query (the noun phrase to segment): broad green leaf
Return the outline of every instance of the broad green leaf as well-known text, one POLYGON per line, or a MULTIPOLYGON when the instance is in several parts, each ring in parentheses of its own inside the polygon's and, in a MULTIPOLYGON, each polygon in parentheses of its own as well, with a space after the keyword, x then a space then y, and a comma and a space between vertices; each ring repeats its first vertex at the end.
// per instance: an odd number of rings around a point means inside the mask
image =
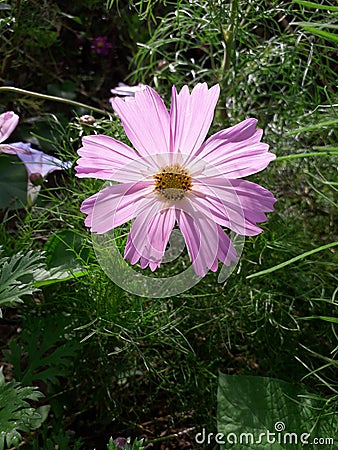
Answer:
POLYGON ((217 441, 222 444, 222 448, 243 448, 253 450, 297 450, 305 447, 310 450, 319 448, 311 444, 317 438, 327 438, 325 450, 337 448, 338 442, 336 437, 338 429, 337 415, 324 415, 319 404, 299 388, 287 382, 276 379, 261 377, 220 374, 219 378, 217 415, 218 423, 218 432, 222 434, 217 441))
POLYGON ((25 206, 27 202, 27 173, 25 167, 15 155, 10 155, 0 154, 0 190, 1 194, 0 199, 0 209, 4 209, 7 208, 11 210, 21 208, 25 206))
POLYGON ((92 251, 89 247, 85 245, 85 238, 78 232, 71 230, 63 230, 52 235, 45 245, 45 249, 47 270, 43 268, 39 272, 35 271, 35 285, 39 287, 80 277, 87 274, 86 266, 92 251))
POLYGON ((86 264, 90 255, 91 249, 86 245, 86 241, 82 234, 73 230, 63 230, 53 234, 46 243, 44 248, 46 255, 46 264, 48 268, 68 267, 69 270, 82 268, 84 264, 86 264))

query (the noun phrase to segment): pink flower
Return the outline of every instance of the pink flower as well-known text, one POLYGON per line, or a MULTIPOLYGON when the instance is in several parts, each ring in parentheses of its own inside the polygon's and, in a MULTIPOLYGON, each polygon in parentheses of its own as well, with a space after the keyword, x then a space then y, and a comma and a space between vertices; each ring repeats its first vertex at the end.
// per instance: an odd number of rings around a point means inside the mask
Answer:
POLYGON ((29 177, 33 174, 38 174, 41 178, 45 178, 50 173, 56 170, 68 169, 71 165, 71 162, 64 162, 39 150, 31 148, 31 144, 19 142, 11 144, 11 146, 19 150, 17 155, 23 163, 24 163, 29 177), (24 150, 24 152, 20 152, 20 149, 24 150))
POLYGON ((217 271, 219 260, 227 265, 238 260, 236 250, 222 227, 228 228, 239 234, 247 236, 258 235, 262 230, 256 224, 266 220, 265 212, 273 211, 274 197, 269 191, 258 185, 240 178, 263 170, 276 156, 268 152, 268 145, 260 142, 263 130, 256 129, 257 119, 250 118, 230 128, 218 132, 205 141, 219 96, 219 85, 210 88, 204 83, 195 86, 190 94, 187 85, 178 93, 173 86, 171 107, 169 113, 157 92, 148 86, 127 101, 118 97, 111 102, 122 123, 126 133, 135 150, 111 137, 100 135, 83 137, 83 146, 78 152, 81 157, 76 168, 78 177, 92 177, 116 182, 85 200, 80 210, 86 214, 85 224, 94 232, 102 234, 134 218, 123 256, 133 264, 139 261, 142 268, 149 266, 152 271, 160 266, 172 230, 177 223, 184 237, 195 272, 204 277, 208 270, 217 271))
MULTIPOLYGON (((141 82, 134 86, 130 86, 123 83, 118 83, 118 86, 113 89, 110 90, 113 95, 117 95, 123 97, 134 96, 136 92, 138 92, 143 90, 147 87, 143 84, 141 82)), ((114 97, 113 97, 110 99, 111 103, 114 99, 114 97)))
POLYGON ((9 111, 0 115, 0 142, 4 141, 9 137, 16 127, 19 121, 19 116, 14 113, 15 112, 9 111))
POLYGON ((13 154, 15 153, 24 164, 28 174, 27 193, 27 201, 29 205, 32 205, 35 201, 37 197, 44 179, 50 173, 56 170, 68 169, 72 166, 71 162, 63 162, 58 159, 47 154, 39 150, 33 149, 29 143, 18 142, 6 146, 2 149, 3 153, 13 154))
POLYGON ((112 47, 112 44, 107 40, 109 39, 105 36, 103 37, 97 37, 93 39, 91 47, 98 55, 108 56, 109 52, 112 47))

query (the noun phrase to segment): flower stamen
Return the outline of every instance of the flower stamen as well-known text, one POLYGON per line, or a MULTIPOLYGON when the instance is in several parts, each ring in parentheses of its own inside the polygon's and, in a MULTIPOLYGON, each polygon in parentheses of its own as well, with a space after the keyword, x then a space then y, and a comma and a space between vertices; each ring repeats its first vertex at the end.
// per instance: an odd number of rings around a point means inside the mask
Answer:
POLYGON ((155 181, 155 185, 154 192, 158 193, 166 200, 182 200, 185 196, 186 193, 192 189, 192 179, 188 171, 180 166, 179 164, 173 164, 162 168, 160 172, 153 176, 155 181))

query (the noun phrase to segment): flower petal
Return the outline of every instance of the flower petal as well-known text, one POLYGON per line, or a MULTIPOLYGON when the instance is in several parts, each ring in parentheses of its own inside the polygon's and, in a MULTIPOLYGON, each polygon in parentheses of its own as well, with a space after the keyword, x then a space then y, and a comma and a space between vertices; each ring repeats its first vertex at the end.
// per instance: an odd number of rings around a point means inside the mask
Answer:
POLYGON ((214 116, 214 111, 218 100, 220 88, 216 85, 209 89, 206 83, 196 85, 190 95, 188 86, 184 86, 178 95, 175 85, 172 90, 172 101, 170 113, 171 139, 171 151, 175 153, 179 151, 185 154, 195 153, 201 146, 207 134, 214 116))
POLYGON ((210 137, 200 149, 197 154, 198 158, 194 160, 190 159, 189 169, 191 173, 200 168, 199 161, 203 160, 206 164, 202 173, 200 176, 218 176, 222 174, 232 179, 247 176, 262 170, 277 156, 268 152, 269 146, 260 142, 262 135, 262 130, 256 128, 257 119, 248 119, 238 124, 225 130, 219 132, 210 137))
POLYGON ((180 229, 185 240, 192 263, 195 271, 198 276, 204 277, 210 268, 217 270, 215 267, 215 260, 219 252, 219 237, 217 225, 214 221, 197 209, 196 209, 192 203, 186 199, 179 203, 179 208, 176 209, 176 218, 180 229))
POLYGON ((39 150, 32 148, 30 143, 17 142, 17 143, 10 144, 11 148, 18 148, 17 155, 24 164, 26 168, 28 175, 34 174, 39 174, 44 178, 50 173, 56 170, 61 170, 68 169, 72 166, 72 162, 64 162, 39 150))
MULTIPOLYGON (((127 85, 124 83, 118 83, 118 86, 113 89, 111 89, 111 93, 114 95, 125 96, 134 96, 136 92, 144 90, 146 86, 142 83, 138 83, 138 85, 132 86, 127 85)), ((110 98, 110 102, 115 98, 112 98, 114 97, 110 98)))
POLYGON ((127 136, 142 157, 143 156, 165 152, 169 153, 169 135, 170 131, 169 114, 163 101, 156 91, 148 86, 143 91, 135 93, 135 97, 127 100, 120 98, 116 98, 111 101, 113 108, 120 118, 127 136))
POLYGON ((139 182, 135 183, 130 183, 118 184, 107 187, 85 200, 82 204, 80 211, 88 215, 85 221, 85 225, 91 228, 91 232, 96 232, 102 234, 132 219, 145 207, 154 201, 152 196, 147 195, 151 193, 152 188, 149 182, 139 182))
MULTIPOLYGON (((238 262, 238 257, 237 252, 232 242, 228 236, 218 224, 217 227, 219 238, 219 244, 217 256, 215 260, 218 264, 218 260, 219 260, 228 266, 233 262, 236 263, 238 262)), ((217 271, 217 268, 214 270, 213 271, 217 271)))
POLYGON ((7 111, 7 112, 0 114, 0 142, 4 141, 9 137, 16 127, 19 121, 19 116, 12 111, 7 111))
POLYGON ((83 147, 78 150, 78 154, 81 156, 77 162, 76 171, 79 178, 87 177, 122 182, 138 181, 148 174, 153 174, 157 167, 149 158, 144 162, 138 153, 123 143, 118 141, 111 137, 103 135, 88 136, 83 138, 83 147))
POLYGON ((160 209, 163 207, 157 201, 153 206, 136 217, 130 232, 128 238, 124 254, 124 258, 130 260, 131 264, 135 264, 139 259, 142 268, 149 266, 152 271, 159 267, 163 258, 170 235, 175 224, 175 212, 174 208, 170 208, 160 209))
POLYGON ((251 236, 259 234, 262 230, 255 223, 265 221, 266 217, 264 213, 273 211, 273 206, 276 200, 271 193, 271 192, 256 184, 245 180, 227 180, 221 177, 213 177, 208 179, 203 179, 203 183, 194 186, 194 196, 192 201, 207 215, 212 217, 215 222, 232 230, 241 235, 251 236))

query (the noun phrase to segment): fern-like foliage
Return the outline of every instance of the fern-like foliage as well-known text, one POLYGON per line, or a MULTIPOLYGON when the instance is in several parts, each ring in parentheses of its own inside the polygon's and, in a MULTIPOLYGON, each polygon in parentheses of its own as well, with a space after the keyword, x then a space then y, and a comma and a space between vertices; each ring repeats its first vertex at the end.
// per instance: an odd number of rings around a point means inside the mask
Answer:
POLYGON ((56 385, 59 384, 58 377, 64 377, 68 375, 80 346, 74 339, 69 339, 70 329, 69 317, 61 316, 56 317, 39 317, 25 327, 22 333, 8 344, 9 351, 4 351, 5 358, 13 365, 13 377, 24 385, 28 386, 37 380, 56 385), (24 358, 25 364, 21 364, 24 358))
POLYGON ((28 432, 31 430, 39 428, 46 416, 45 411, 40 411, 31 407, 27 400, 35 401, 44 395, 38 391, 36 387, 23 387, 20 383, 11 381, 6 383, 1 368, 0 370, 0 450, 3 450, 8 447, 18 445, 22 437, 19 431, 28 432))
MULTIPOLYGON (((30 251, 26 255, 20 252, 10 257, 2 257, 0 260, 0 306, 5 306, 22 301, 21 297, 24 295, 31 294, 38 289, 34 285, 34 273, 43 267, 42 258, 42 253, 30 251)), ((1 308, 0 310, 0 318, 2 317, 1 308)))

